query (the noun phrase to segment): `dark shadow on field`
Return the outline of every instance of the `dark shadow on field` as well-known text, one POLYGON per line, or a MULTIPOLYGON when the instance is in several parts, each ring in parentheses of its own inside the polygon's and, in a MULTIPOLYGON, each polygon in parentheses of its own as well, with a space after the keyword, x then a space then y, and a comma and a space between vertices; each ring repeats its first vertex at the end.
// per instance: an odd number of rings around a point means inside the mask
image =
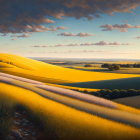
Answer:
POLYGON ((76 87, 88 88, 101 89, 140 89, 140 77, 136 77, 134 78, 127 78, 119 79, 111 80, 95 81, 87 82, 71 83, 66 83, 62 85, 64 85, 76 87))
POLYGON ((113 100, 113 101, 126 105, 134 107, 140 109, 140 96, 135 96, 133 97, 129 97, 121 98, 113 100))

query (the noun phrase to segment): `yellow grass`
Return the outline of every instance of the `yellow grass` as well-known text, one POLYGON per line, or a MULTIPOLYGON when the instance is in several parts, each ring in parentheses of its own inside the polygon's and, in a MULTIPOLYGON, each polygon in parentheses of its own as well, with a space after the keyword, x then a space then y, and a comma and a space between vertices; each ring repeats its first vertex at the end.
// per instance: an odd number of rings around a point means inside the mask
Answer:
POLYGON ((72 66, 72 68, 83 69, 83 70, 86 69, 84 70, 89 69, 94 69, 92 70, 96 69, 100 69, 98 68, 103 69, 105 68, 95 67, 90 67, 78 66, 72 66))
MULTIPOLYGON (((0 90, 1 95, 7 97, 7 101, 4 102, 8 102, 8 100, 12 100, 15 102, 22 104, 27 107, 33 112, 37 115, 41 117, 45 124, 47 128, 53 129, 56 134, 61 140, 82 139, 103 139, 110 140, 115 139, 124 140, 133 139, 137 140, 140 139, 140 130, 126 125, 108 120, 80 111, 64 105, 48 99, 46 99, 42 97, 31 91, 25 89, 10 85, 2 83, 0 83, 0 87, 2 87, 0 90)), ((127 108, 124 109, 127 111, 127 108)), ((132 111, 128 109, 130 112, 132 111)))
POLYGON ((26 58, 10 54, 8 54, 0 53, 0 60, 4 62, 0 62, 0 63, 5 63, 10 62, 12 67, 13 64, 15 66, 11 68, 0 68, 0 71, 3 72, 15 75, 22 76, 27 78, 36 80, 41 81, 47 83, 62 83, 79 82, 94 81, 105 80, 116 79, 134 77, 139 77, 140 75, 124 74, 105 73, 98 72, 94 72, 84 71, 66 68, 49 64, 42 62, 26 58))
MULTIPOLYGON (((114 139, 125 140, 131 139, 140 140, 140 129, 114 121, 93 115, 89 113, 75 109, 67 105, 62 104, 52 100, 44 98, 33 91, 3 83, 0 82, 0 98, 4 97, 5 103, 7 103, 10 101, 21 104, 25 106, 31 110, 34 114, 40 118, 45 125, 47 130, 52 129, 53 133, 57 135, 59 139, 63 140, 82 139, 103 139, 110 140, 114 139)), ((35 80, 43 82, 50 85, 71 89, 76 89, 80 91, 88 90, 89 91, 98 91, 95 89, 80 88, 67 86, 57 85, 60 83, 81 82, 92 81, 107 80, 124 78, 135 77, 139 77, 140 75, 122 74, 105 73, 99 72, 94 72, 84 71, 66 68, 49 64, 34 60, 14 55, 8 54, 4 54, 0 53, 0 72, 3 72, 35 80)), ((119 104, 117 104, 118 108, 118 113, 121 112, 132 115, 133 116, 137 116, 140 115, 140 110, 119 104)), ((106 109, 105 106, 103 112, 107 112, 109 116, 110 115, 117 111, 110 109, 106 109), (106 111, 111 110, 108 112, 106 111)), ((95 110, 99 112, 98 108, 101 109, 102 107, 94 105, 95 110)), ((66 97, 62 97, 66 100, 70 100, 66 97)), ((136 119, 132 117, 132 121, 136 119)), ((52 94, 49 91, 48 94, 52 94)))
POLYGON ((56 84, 46 83, 45 84, 58 87, 63 88, 74 90, 77 90, 81 92, 85 91, 85 90, 89 92, 93 92, 100 91, 100 89, 96 89, 86 88, 75 87, 69 86, 60 85, 56 84))
POLYGON ((126 111, 127 112, 131 112, 137 114, 139 114, 140 116, 140 110, 138 109, 133 108, 128 106, 117 103, 116 103, 120 110, 126 111))
POLYGON ((9 68, 12 67, 10 68, 15 67, 10 64, 5 63, 1 62, 0 63, 0 68, 4 68, 2 67, 7 68, 9 68))

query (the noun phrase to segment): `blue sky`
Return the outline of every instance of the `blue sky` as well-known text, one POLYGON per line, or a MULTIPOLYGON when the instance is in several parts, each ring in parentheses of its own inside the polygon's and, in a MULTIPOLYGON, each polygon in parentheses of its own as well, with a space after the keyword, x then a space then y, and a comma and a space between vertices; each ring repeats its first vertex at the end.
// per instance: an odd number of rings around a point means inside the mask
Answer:
MULTIPOLYGON (((40 23, 40 26, 51 29, 56 29, 56 31, 51 31, 45 30, 41 31, 25 32, 26 31, 13 33, 9 31, 5 32, 1 32, 0 41, 0 52, 5 53, 11 53, 20 55, 28 57, 42 57, 65 58, 121 58, 136 59, 140 59, 140 37, 139 39, 140 33, 140 7, 137 6, 136 10, 132 10, 134 13, 125 12, 115 13, 111 17, 108 13, 101 14, 100 12, 100 17, 90 20, 90 21, 84 17, 77 19, 73 16, 73 17, 64 16, 62 20, 51 16, 46 18, 54 22, 46 23, 40 23), (106 31, 101 31, 104 29, 109 29, 99 27, 103 25, 105 26, 107 24, 112 25, 113 29, 106 31), (120 27, 124 27, 125 31, 119 31, 123 28, 120 27), (120 25, 117 29, 114 25, 120 25), (57 29, 60 27, 66 27, 63 29, 57 29), (79 33, 83 33, 83 36, 80 36, 79 33), (53 25, 54 27, 49 28, 53 25), (86 45, 88 43, 91 45, 86 45), (85 45, 80 45, 84 43, 85 45), (115 42, 117 42, 115 46, 115 42), (69 34, 72 33, 72 35, 69 34)), ((34 29, 39 27, 36 26, 34 29)))

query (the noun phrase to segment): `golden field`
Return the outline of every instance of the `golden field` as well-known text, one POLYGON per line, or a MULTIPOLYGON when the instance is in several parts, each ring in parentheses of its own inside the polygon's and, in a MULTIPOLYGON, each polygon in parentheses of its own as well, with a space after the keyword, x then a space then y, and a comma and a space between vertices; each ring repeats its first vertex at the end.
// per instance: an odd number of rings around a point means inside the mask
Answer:
MULTIPOLYGON (((102 139, 100 138, 109 139, 126 139, 130 138, 135 139, 139 139, 140 137, 140 130, 135 128, 128 125, 126 125, 102 118, 95 115, 91 115, 87 113, 80 111, 53 101, 44 98, 31 91, 17 87, 1 83, 0 86, 3 87, 0 91, 2 95, 7 97, 7 102, 9 99, 24 105, 30 109, 36 115, 41 116, 41 117, 46 125, 46 127, 50 127, 54 129, 59 139, 102 139)), ((135 110, 132 109, 134 113, 136 113, 140 114, 140 111, 133 109, 135 110)), ((125 111, 129 111, 132 112, 130 107, 130 110, 124 107, 125 111)), ((123 106, 122 108, 119 109, 123 109, 123 106)))
POLYGON ((94 81, 107 80, 124 78, 139 77, 140 77, 139 75, 127 74, 118 74, 110 73, 92 72, 84 71, 71 69, 53 65, 26 58, 9 54, 5 54, 1 53, 0 55, 0 71, 3 72, 15 75, 20 76, 22 77, 24 74, 24 77, 47 83, 68 83, 81 82, 94 81), (1 66, 3 66, 3 63, 8 63, 8 66, 3 68, 1 66), (11 67, 13 68, 8 68, 11 67))
MULTIPOLYGON (((41 89, 40 89, 33 84, 26 82, 22 82, 18 80, 14 80, 11 78, 7 78, 0 76, 0 98, 4 100, 6 104, 11 101, 15 104, 20 104, 26 107, 45 124, 45 128, 50 136, 54 134, 57 136, 57 139, 65 140, 78 139, 88 140, 89 139, 105 139, 110 140, 115 139, 126 140, 131 139, 140 140, 140 110, 103 99, 103 102, 112 104, 117 107, 112 108, 95 103, 90 103, 85 101, 81 101, 76 98, 73 98, 56 93, 41 89), (54 133, 49 133, 49 130, 54 133)), ((14 75, 42 82, 42 84, 46 85, 57 86, 63 88, 85 90, 85 88, 79 88, 59 85, 57 84, 64 83, 70 83, 79 82, 94 81, 107 80, 124 78, 139 77, 139 75, 125 74, 104 73, 98 72, 90 72, 65 68, 37 61, 22 57, 9 54, 0 54, 0 72, 14 75)), ((90 91, 95 90, 96 89, 89 89, 90 91)))

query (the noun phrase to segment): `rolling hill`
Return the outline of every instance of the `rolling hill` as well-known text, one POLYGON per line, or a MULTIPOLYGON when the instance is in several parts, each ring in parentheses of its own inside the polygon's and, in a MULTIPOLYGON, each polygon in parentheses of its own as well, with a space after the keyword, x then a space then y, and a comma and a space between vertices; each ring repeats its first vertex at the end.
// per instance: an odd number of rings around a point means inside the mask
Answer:
POLYGON ((134 75, 120 74, 106 73, 96 72, 92 72, 77 70, 66 68, 42 62, 23 57, 10 54, 8 54, 0 53, 0 71, 3 72, 15 75, 20 76, 22 77, 24 74, 24 77, 35 80, 40 81, 47 83, 72 83, 79 82, 96 81, 107 80, 125 78, 136 77, 140 77, 140 75, 134 75), (5 68, 4 66, 5 63, 5 68))
POLYGON ((85 72, 83 71, 65 68, 49 64, 10 54, 0 54, 0 98, 7 103, 11 102, 24 106, 41 121, 44 127, 51 140, 53 135, 57 135, 57 139, 65 140, 78 139, 103 139, 110 140, 115 139, 126 140, 131 139, 140 140, 140 110, 127 106, 116 103, 108 100, 74 91, 68 89, 64 89, 63 86, 57 87, 55 86, 56 82, 58 84, 82 82, 89 82, 91 81, 100 82, 113 79, 118 79, 139 77, 139 75, 115 74, 104 73, 96 72, 85 72))
POLYGON ((87 88, 102 89, 140 89, 139 82, 140 84, 140 77, 133 77, 135 78, 131 77, 133 78, 127 78, 115 79, 109 80, 95 81, 87 82, 67 83, 63 84, 67 86, 78 87, 87 88))

